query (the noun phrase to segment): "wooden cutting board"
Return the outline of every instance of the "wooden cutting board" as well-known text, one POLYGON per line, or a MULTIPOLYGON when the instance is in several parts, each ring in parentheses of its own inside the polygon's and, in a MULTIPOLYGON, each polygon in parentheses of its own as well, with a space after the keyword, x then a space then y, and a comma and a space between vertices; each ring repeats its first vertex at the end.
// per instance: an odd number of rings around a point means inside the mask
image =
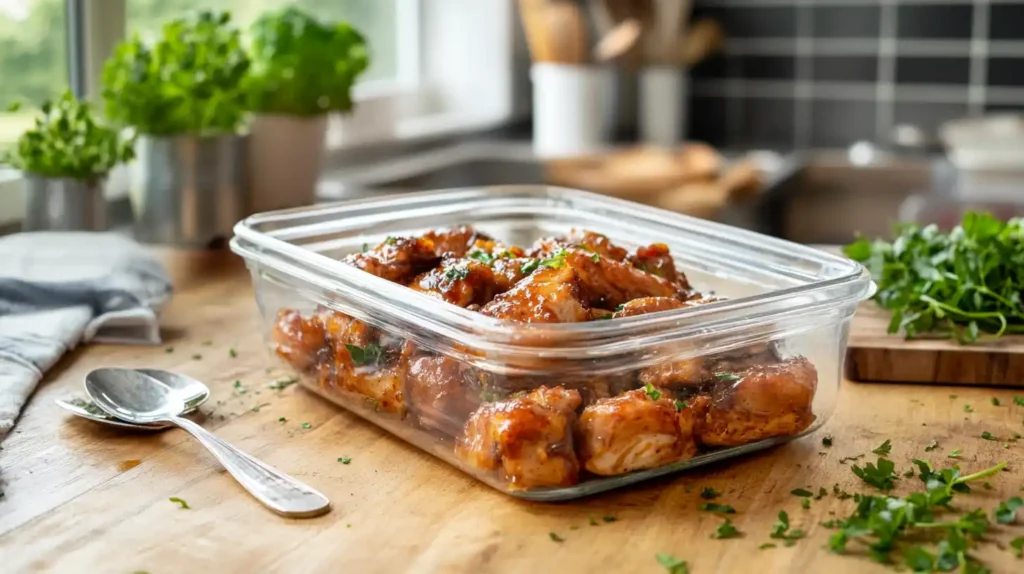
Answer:
POLYGON ((894 383, 961 384, 1010 387, 1024 387, 1024 336, 1006 336, 990 343, 961 345, 954 340, 922 339, 907 341, 900 335, 890 335, 886 333, 890 314, 869 300, 862 304, 852 324, 845 367, 849 380, 894 383))

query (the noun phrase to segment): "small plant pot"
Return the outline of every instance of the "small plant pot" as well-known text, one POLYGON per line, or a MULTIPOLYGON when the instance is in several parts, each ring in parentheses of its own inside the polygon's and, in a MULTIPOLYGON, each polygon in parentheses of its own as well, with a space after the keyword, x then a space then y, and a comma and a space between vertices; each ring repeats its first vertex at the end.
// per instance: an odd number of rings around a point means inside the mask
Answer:
POLYGON ((248 162, 250 189, 248 212, 254 213, 315 204, 317 183, 320 177, 323 164, 327 119, 326 115, 307 117, 280 115, 258 115, 253 118, 248 144, 248 162))
POLYGON ((64 178, 48 178, 26 173, 25 180, 25 215, 22 226, 22 231, 42 231, 49 230, 72 231, 101 231, 107 228, 106 203, 104 198, 102 181, 90 182, 64 178))
POLYGON ((136 236, 140 241, 187 247, 207 247, 217 244, 231 236, 234 224, 245 216, 244 154, 245 138, 238 134, 203 137, 183 135, 168 137, 141 136, 137 145, 137 160, 131 191, 132 205, 136 221, 136 236))

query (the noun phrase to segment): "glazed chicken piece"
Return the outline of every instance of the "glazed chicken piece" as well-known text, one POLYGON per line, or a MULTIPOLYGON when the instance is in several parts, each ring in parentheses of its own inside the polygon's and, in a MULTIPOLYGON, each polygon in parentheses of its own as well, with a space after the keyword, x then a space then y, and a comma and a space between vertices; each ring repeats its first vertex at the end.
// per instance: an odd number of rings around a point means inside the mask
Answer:
POLYGON ((272 334, 276 354, 285 360, 296 369, 300 371, 310 370, 315 364, 319 350, 324 346, 326 339, 322 324, 314 318, 307 319, 302 317, 301 312, 291 309, 284 309, 279 312, 273 328, 272 334))
POLYGON ((440 431, 450 436, 457 436, 469 417, 480 405, 481 401, 480 397, 481 387, 479 379, 471 368, 449 357, 435 356, 424 356, 413 360, 410 365, 405 380, 404 396, 408 409, 415 414, 422 425, 428 428, 440 431))
POLYGON ((404 357, 392 357, 390 352, 374 344, 363 347, 359 347, 338 341, 334 341, 321 349, 318 355, 317 368, 317 377, 320 388, 333 392, 344 391, 358 395, 373 409, 400 415, 404 413, 402 386, 408 362, 404 357))
POLYGON ((693 457, 698 451, 691 423, 685 429, 679 425, 679 413, 673 401, 665 394, 655 401, 641 388, 612 398, 599 400, 583 409, 579 424, 580 456, 585 469, 595 474, 606 476, 624 474, 638 470, 656 468, 693 457))
POLYGON ((502 258, 506 259, 519 258, 523 258, 527 255, 521 247, 506 244, 502 242, 489 238, 477 238, 472 245, 467 254, 470 258, 474 258, 486 262, 490 259, 497 259, 502 258))
POLYGON ((543 238, 536 241, 528 252, 530 257, 539 258, 544 258, 571 247, 578 247, 587 252, 599 254, 614 261, 624 261, 629 253, 624 249, 615 245, 604 235, 580 229, 573 229, 568 236, 543 238))
POLYGON ((575 410, 582 400, 577 392, 559 387, 549 388, 542 386, 525 395, 482 405, 469 419, 455 449, 456 456, 473 469, 484 471, 498 470, 513 489, 570 486, 577 483, 579 467, 573 446, 573 427, 576 421, 575 410))
POLYGON ((651 313, 683 308, 687 306, 685 303, 673 297, 644 297, 629 301, 621 306, 614 314, 614 318, 622 318, 643 315, 651 313))
POLYGON ((570 267, 550 268, 545 267, 538 270, 528 277, 519 282, 509 291, 499 295, 481 309, 482 314, 501 319, 525 323, 557 323, 586 321, 589 317, 588 309, 580 302, 580 289, 576 274, 570 267))
POLYGON ((324 307, 319 307, 313 319, 321 324, 327 341, 363 347, 376 343, 380 337, 379 331, 368 325, 343 313, 324 307))
POLYGON ((564 265, 576 271, 579 278, 583 300, 593 307, 612 308, 638 298, 649 297, 675 297, 678 289, 665 279, 643 272, 626 263, 614 261, 600 255, 573 248, 560 253, 558 257, 564 257, 564 265))
MULTIPOLYGON (((708 380, 710 375, 706 367, 707 361, 705 357, 694 357, 692 358, 665 362, 650 366, 639 372, 639 381, 644 384, 651 384, 657 387, 672 388, 697 386, 708 380)), ((632 316, 674 309, 686 308, 720 300, 715 298, 705 298, 693 299, 683 302, 670 298, 646 298, 634 300, 626 304, 615 316, 632 316)))
POLYGON ((414 290, 426 293, 449 303, 462 307, 486 304, 498 293, 505 291, 500 289, 493 270, 489 265, 473 259, 462 259, 446 257, 439 266, 417 277, 409 286, 414 290))
POLYGON ((668 246, 659 242, 646 247, 638 248, 636 254, 630 257, 631 265, 646 272, 666 279, 675 285, 680 292, 688 293, 692 290, 686 275, 677 270, 668 246))
POLYGON ((420 237, 389 237, 383 242, 367 252, 350 254, 343 262, 389 281, 406 284, 418 274, 433 268, 445 254, 450 254, 457 257, 463 256, 480 235, 472 227, 461 226, 426 232, 420 237))
POLYGON ((755 366, 727 377, 720 376, 711 395, 711 402, 700 438, 703 444, 715 446, 733 446, 750 443, 772 437, 798 434, 810 426, 816 418, 811 409, 817 383, 816 369, 806 358, 798 357, 780 363, 755 366))

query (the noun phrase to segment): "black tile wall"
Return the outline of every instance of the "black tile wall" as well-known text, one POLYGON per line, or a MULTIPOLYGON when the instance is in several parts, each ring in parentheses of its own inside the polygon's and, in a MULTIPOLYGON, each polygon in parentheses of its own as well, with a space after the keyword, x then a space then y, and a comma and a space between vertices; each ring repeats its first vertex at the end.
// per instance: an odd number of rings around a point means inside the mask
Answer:
POLYGON ((908 123, 931 132, 950 119, 993 111, 1024 110, 1024 0, 771 0, 695 0, 694 17, 711 16, 719 21, 728 34, 724 53, 693 68, 690 112, 691 137, 722 145, 787 147, 804 146, 845 146, 863 139, 889 145, 893 124, 908 123), (972 84, 984 83, 989 89, 971 89, 972 84))

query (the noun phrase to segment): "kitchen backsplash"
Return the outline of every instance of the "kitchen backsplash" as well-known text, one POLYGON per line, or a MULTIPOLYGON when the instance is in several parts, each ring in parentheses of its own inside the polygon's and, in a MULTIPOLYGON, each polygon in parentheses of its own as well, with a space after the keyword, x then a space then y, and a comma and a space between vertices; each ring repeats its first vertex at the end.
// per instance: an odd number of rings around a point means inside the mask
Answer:
POLYGON ((977 1, 973 2, 850 0, 697 0, 694 17, 711 16, 721 23, 728 37, 724 53, 693 68, 690 105, 690 138, 728 145, 796 148, 845 146, 861 139, 889 145, 894 125, 911 124, 932 135, 945 120, 993 111, 1024 108, 1024 1, 977 1))

